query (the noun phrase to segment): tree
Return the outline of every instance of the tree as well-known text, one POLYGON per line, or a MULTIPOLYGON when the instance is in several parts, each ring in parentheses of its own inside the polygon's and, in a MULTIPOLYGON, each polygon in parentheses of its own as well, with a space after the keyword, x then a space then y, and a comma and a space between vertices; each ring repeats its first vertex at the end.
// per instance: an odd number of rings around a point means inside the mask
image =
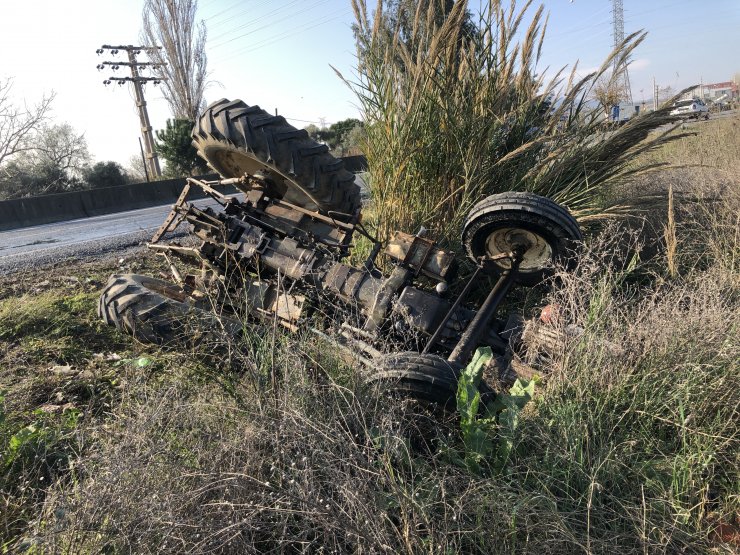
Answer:
POLYGON ((670 86, 662 87, 658 87, 658 100, 659 104, 663 104, 675 96, 676 94, 675 90, 670 86))
POLYGON ((205 173, 205 163, 198 155, 192 144, 191 132, 194 125, 192 121, 185 119, 167 119, 166 129, 156 131, 156 150, 166 161, 165 174, 169 177, 179 177, 205 173))
POLYGON ((307 132, 310 138, 316 141, 320 141, 319 137, 321 133, 321 129, 319 127, 314 124, 310 124, 304 128, 307 132))
POLYGON ((32 149, 31 140, 42 124, 47 118, 55 93, 44 95, 39 103, 32 107, 25 106, 21 108, 12 103, 10 96, 12 85, 12 79, 0 80, 0 166, 15 154, 32 149))
POLYGON ((366 130, 363 123, 352 128, 347 132, 341 145, 344 155, 357 154, 361 153, 366 136, 366 130))
MULTIPOLYGON (((349 139, 351 132, 357 128, 362 128, 363 124, 360 120, 353 118, 349 118, 335 123, 328 127, 320 128, 314 124, 310 124, 304 128, 313 140, 324 143, 334 150, 341 148, 342 152, 339 155, 343 155, 344 150, 349 148, 359 146, 357 142, 350 144, 349 139)), ((359 135, 355 134, 351 137, 359 137, 359 135)))
POLYGON ((123 185, 129 182, 129 178, 121 166, 117 163, 113 161, 99 162, 92 166, 85 169, 83 173, 84 181, 88 189, 117 186, 123 185))
POLYGON ((608 120, 613 106, 618 105, 623 96, 623 92, 620 88, 618 81, 604 74, 595 84, 593 90, 593 96, 603 110, 608 120))
POLYGON ((3 168, 3 179, 0 185, 3 198, 13 198, 69 191, 84 188, 83 174, 85 169, 89 164, 90 158, 84 134, 78 134, 69 123, 52 125, 42 125, 24 150, 17 153, 3 168))
POLYGON ((195 16, 197 9, 197 0, 146 0, 143 9, 143 23, 142 40, 149 45, 157 45, 162 47, 150 53, 150 60, 159 66, 158 73, 163 79, 163 92, 174 118, 195 121, 204 108, 204 93, 207 86, 207 58, 205 53, 206 29, 204 21, 195 24, 195 16))
POLYGON ((129 157, 128 163, 125 169, 125 173, 129 176, 132 182, 143 182, 147 181, 147 170, 141 155, 139 154, 135 154, 129 157))
POLYGON ((359 120, 354 118, 347 118, 349 119, 342 120, 333 124, 329 128, 329 136, 328 141, 332 148, 342 147, 346 142, 348 134, 356 127, 361 127, 363 123, 359 120))

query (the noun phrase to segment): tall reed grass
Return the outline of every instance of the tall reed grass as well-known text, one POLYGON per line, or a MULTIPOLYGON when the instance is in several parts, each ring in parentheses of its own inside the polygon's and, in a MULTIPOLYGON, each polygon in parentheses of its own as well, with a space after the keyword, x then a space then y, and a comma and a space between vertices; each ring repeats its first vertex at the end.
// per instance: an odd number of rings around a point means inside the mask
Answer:
POLYGON ((432 229, 438 237, 455 238, 467 210, 485 195, 505 191, 533 191, 565 204, 583 222, 604 217, 620 208, 607 204, 607 190, 631 176, 649 170, 651 165, 631 165, 636 156, 677 138, 665 132, 651 136, 649 132, 671 122, 667 108, 643 115, 618 128, 605 125, 603 113, 590 102, 597 80, 607 78, 614 61, 626 62, 645 37, 645 33, 633 33, 605 61, 599 70, 579 79, 577 63, 570 72, 539 67, 548 19, 542 5, 534 10, 531 1, 506 5, 497 1, 484 2, 481 11, 471 18, 466 0, 457 1, 440 24, 445 2, 433 0, 415 2, 416 12, 410 13, 409 3, 395 3, 397 13, 386 14, 380 1, 373 17, 369 17, 365 0, 353 0, 358 48, 357 81, 350 83, 363 111, 367 133, 364 148, 367 157, 375 217, 380 237, 395 229, 413 230, 421 225, 432 229), (405 28, 392 22, 407 21, 405 28))

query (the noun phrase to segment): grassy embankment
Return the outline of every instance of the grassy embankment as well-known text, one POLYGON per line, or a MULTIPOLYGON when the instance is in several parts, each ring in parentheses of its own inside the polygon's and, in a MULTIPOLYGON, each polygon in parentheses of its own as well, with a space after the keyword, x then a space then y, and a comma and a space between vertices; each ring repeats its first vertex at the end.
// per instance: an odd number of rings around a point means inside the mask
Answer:
MULTIPOLYGON (((236 364, 216 363, 202 352, 179 353, 137 343, 100 323, 94 314, 99 289, 118 264, 58 267, 47 273, 1 278, 0 287, 0 544, 11 553, 32 545, 39 552, 92 553, 233 552, 578 553, 733 552, 738 546, 740 419, 739 371, 740 138, 738 118, 697 124, 698 135, 675 142, 650 155, 656 160, 692 164, 697 167, 661 171, 640 178, 639 190, 676 191, 670 218, 667 204, 649 206, 650 235, 611 228, 592 242, 583 264, 552 296, 563 308, 564 320, 585 330, 541 369, 545 376, 512 432, 513 448, 504 466, 463 464, 465 449, 457 433, 445 437, 432 454, 409 452, 396 432, 393 403, 361 393, 354 370, 313 339, 260 328, 246 339, 246 356, 236 364), (658 245, 640 250, 651 235, 658 245)), ((155 274, 159 264, 148 255, 124 270, 155 274)), ((482 428, 496 449, 502 443, 496 432, 482 428)))

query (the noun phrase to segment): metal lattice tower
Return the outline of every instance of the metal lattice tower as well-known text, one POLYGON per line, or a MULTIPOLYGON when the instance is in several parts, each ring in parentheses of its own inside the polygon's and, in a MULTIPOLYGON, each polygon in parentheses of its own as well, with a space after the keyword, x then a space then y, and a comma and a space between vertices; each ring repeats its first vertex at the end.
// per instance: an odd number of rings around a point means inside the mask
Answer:
MULTIPOLYGON (((614 49, 618 48, 624 40, 624 12, 622 0, 612 0, 613 30, 614 49)), ((618 59, 615 59, 613 70, 618 87, 623 91, 626 100, 632 101, 631 85, 629 78, 627 63, 620 65, 618 59)))

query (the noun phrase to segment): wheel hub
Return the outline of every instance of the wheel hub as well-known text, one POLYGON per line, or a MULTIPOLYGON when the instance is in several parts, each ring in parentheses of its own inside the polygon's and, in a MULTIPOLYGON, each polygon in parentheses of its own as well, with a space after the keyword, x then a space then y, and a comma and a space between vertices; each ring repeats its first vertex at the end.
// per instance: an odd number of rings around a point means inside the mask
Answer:
POLYGON ((268 196, 279 198, 291 203, 313 210, 318 210, 318 201, 306 191, 298 181, 280 172, 276 168, 266 164, 248 152, 244 152, 221 145, 217 145, 204 148, 204 153, 210 165, 220 174, 225 177, 240 177, 245 174, 252 175, 261 174, 267 176, 273 184, 267 190, 268 196))
MULTIPOLYGON (((523 271, 544 267, 552 258, 552 249, 548 242, 539 234, 525 229, 508 227, 496 229, 490 233, 485 244, 486 254, 491 258, 509 253, 515 250, 523 250, 520 268, 523 271)), ((503 268, 511 268, 511 260, 504 258, 497 264, 503 268)))

